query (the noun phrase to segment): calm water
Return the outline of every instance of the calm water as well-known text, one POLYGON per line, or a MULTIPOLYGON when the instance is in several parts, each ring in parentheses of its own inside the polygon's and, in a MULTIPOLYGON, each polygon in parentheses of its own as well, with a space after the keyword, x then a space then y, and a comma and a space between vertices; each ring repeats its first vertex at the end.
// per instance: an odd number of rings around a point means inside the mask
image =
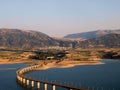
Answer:
MULTIPOLYGON (((42 79, 56 82, 61 83, 66 83, 72 85, 83 87, 90 87, 94 89, 95 90, 120 90, 120 69, 119 71, 120 65, 120 61, 106 60, 101 60, 107 64, 99 65, 90 65, 78 66, 70 68, 52 68, 47 70, 43 70, 31 72, 30 72, 25 75, 39 79, 42 79)), ((23 67, 26 65, 24 64, 13 64, 9 65, 10 64, 6 65, 0 65, 0 90, 25 90, 17 84, 16 79, 16 70, 21 67, 23 67), (1 69, 12 68, 14 68, 11 70, 3 70, 1 69)), ((65 90, 60 88, 59 88, 56 90, 65 90)), ((51 90, 50 88, 49 90, 51 90)))
MULTIPOLYGON (((60 83, 66 83, 68 84, 82 87, 91 88, 95 90, 120 90, 120 69, 119 71, 120 65, 120 61, 114 60, 115 61, 111 60, 103 60, 101 61, 106 63, 107 64, 99 65, 90 65, 78 66, 70 68, 53 68, 46 70, 35 71, 33 72, 27 73, 28 76, 38 78, 36 79, 41 79, 49 81, 54 81, 60 83)), ((59 90, 61 90, 60 88, 59 90)))
POLYGON ((17 69, 25 66, 25 64, 4 64, 0 65, 0 90, 25 90, 17 84, 16 79, 16 71, 17 69), (7 70, 7 68, 11 68, 11 70, 7 70))

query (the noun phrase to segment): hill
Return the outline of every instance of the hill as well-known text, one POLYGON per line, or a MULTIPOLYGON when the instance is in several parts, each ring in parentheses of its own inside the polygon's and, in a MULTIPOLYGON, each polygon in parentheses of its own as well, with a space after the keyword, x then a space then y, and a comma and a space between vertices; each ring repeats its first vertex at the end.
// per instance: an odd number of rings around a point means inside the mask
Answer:
POLYGON ((41 47, 50 46, 55 46, 59 45, 57 41, 56 40, 52 38, 47 35, 40 32, 27 30, 11 29, 0 29, 0 48, 8 48, 13 49, 11 48, 16 49, 37 49, 41 47))
POLYGON ((13 29, 0 29, 0 48, 3 49, 21 49, 28 50, 35 49, 33 50, 47 47, 55 48, 59 49, 59 47, 75 47, 76 43, 77 42, 72 40, 68 40, 53 38, 43 33, 36 31, 27 30, 13 29))
MULTIPOLYGON (((57 38, 53 38, 43 33, 36 31, 27 30, 11 29, 0 29, 0 49, 10 49, 33 50, 40 49, 40 48, 44 49, 45 47, 49 48, 50 47, 54 49, 54 48, 57 49, 61 49, 58 47, 67 47, 78 48, 76 47, 81 48, 104 48, 108 47, 106 48, 116 47, 120 47, 120 34, 106 34, 105 31, 100 31, 98 32, 97 30, 96 34, 97 32, 96 36, 98 33, 100 37, 101 34, 101 37, 92 38, 87 40, 82 41, 81 39, 79 40, 74 39, 70 40, 72 39, 57 38)), ((120 30, 115 31, 117 32, 114 31, 114 33, 118 33, 120 30)), ((113 31, 109 31, 109 33, 113 33, 113 31)), ((108 32, 107 30, 106 32, 108 32)), ((93 33, 95 34, 95 32, 93 33)))
POLYGON ((120 46, 120 34, 110 34, 100 37, 95 38, 86 40, 78 43, 77 46, 77 47, 82 48, 119 48, 120 46))
POLYGON ((114 34, 112 33, 116 34, 120 34, 120 30, 99 30, 95 31, 85 32, 81 33, 71 34, 64 36, 64 38, 77 38, 86 39, 90 39, 103 36, 109 34, 114 34))

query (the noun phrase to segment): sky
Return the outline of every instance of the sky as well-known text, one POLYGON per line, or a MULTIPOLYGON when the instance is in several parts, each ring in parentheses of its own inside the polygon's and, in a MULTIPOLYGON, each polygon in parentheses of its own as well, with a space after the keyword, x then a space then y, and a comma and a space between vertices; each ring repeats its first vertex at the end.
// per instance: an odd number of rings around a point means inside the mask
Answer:
POLYGON ((96 30, 109 29, 120 29, 120 0, 0 0, 0 28, 7 28, 18 29, 33 30, 42 32, 50 36, 55 37, 62 37, 68 34, 84 32, 96 30))

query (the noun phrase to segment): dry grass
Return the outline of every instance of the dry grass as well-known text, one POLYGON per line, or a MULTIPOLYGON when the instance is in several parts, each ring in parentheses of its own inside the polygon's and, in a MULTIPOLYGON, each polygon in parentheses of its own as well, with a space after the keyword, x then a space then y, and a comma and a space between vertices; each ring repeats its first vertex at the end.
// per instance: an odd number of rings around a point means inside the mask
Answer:
POLYGON ((5 63, 3 64, 10 63, 19 63, 32 61, 29 59, 29 55, 31 55, 34 53, 30 52, 26 52, 12 51, 0 51, 0 62, 1 64, 5 63))

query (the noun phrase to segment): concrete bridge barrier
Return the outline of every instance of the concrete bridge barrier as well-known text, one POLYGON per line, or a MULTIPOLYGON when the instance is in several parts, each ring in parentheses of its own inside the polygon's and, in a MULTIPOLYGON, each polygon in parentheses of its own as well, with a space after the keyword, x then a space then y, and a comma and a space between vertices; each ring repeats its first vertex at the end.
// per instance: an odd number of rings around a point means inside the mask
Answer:
POLYGON ((45 85, 44 86, 44 90, 48 90, 48 85, 51 85, 52 86, 52 90, 56 90, 56 87, 61 87, 65 88, 69 90, 87 90, 85 89, 76 87, 63 84, 60 84, 56 82, 51 82, 42 80, 38 80, 34 78, 27 77, 25 74, 25 73, 35 70, 41 66, 39 65, 34 65, 30 66, 27 67, 23 68, 22 68, 16 71, 17 79, 18 83, 26 88, 34 89, 36 85, 37 89, 37 90, 41 90, 41 84, 45 85))

